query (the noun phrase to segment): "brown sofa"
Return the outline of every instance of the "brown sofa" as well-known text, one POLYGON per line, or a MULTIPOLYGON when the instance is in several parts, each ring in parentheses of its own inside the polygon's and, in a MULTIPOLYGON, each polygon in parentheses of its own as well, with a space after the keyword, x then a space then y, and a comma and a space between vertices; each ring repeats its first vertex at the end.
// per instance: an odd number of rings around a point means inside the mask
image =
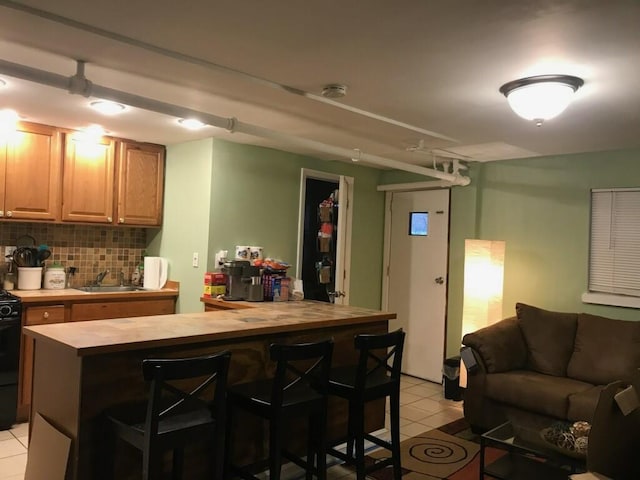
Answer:
POLYGON ((464 396, 464 415, 475 431, 484 431, 508 420, 542 423, 552 420, 591 421, 601 392, 607 384, 616 381, 629 383, 640 364, 640 321, 621 321, 587 314, 553 312, 519 303, 516 306, 516 315, 464 336, 463 344, 471 349, 477 363, 468 373, 467 386, 464 396))

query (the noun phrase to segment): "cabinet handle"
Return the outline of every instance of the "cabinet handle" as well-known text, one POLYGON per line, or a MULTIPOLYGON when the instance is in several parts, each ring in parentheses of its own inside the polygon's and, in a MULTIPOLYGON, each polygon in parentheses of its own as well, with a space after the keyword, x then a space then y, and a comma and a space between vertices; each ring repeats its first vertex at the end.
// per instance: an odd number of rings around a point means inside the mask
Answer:
POLYGON ((107 221, 110 222, 114 221, 113 220, 112 217, 107 217, 107 221))
POLYGON ((12 211, 7 211, 6 214, 7 217, 12 217, 12 211))
POLYGON ((125 223, 125 219, 122 217, 119 218, 119 223, 125 223))
POLYGON ((49 317, 49 312, 44 312, 43 314, 43 318, 46 319, 50 318, 49 317))

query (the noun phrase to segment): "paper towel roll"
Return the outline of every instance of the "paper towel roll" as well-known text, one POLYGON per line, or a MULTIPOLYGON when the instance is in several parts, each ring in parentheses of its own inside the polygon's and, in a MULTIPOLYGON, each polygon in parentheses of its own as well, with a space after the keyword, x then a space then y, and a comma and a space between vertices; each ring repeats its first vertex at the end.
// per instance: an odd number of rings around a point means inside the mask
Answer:
POLYGON ((146 289, 159 289, 163 288, 167 280, 168 274, 168 262, 166 258, 160 257, 154 257, 146 256, 144 259, 144 272, 143 287, 146 289))

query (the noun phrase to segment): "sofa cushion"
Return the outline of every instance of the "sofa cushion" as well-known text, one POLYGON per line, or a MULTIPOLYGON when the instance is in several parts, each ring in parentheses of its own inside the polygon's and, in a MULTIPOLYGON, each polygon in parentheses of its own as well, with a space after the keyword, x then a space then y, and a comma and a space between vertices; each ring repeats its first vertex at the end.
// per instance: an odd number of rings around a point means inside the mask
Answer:
POLYGON ((549 311, 517 302, 516 310, 523 336, 528 349, 527 368, 543 374, 559 376, 566 376, 567 366, 574 349, 574 342, 577 324, 577 313, 565 313, 549 311))
POLYGON ((580 421, 580 420, 592 422, 596 406, 599 400, 600 394, 605 386, 603 385, 597 385, 585 391, 572 394, 569 397, 569 404, 567 416, 567 419, 571 421, 580 421))
POLYGON ((578 317, 578 326, 575 341, 574 350, 568 365, 567 373, 569 377, 599 385, 607 384, 613 381, 619 380, 630 382, 635 370, 640 367, 640 321, 625 321, 581 313, 578 317))
POLYGON ((466 334, 463 338, 463 344, 472 348, 478 352, 482 358, 488 373, 494 373, 523 368, 526 362, 526 347, 516 317, 510 317, 472 333, 466 334))
POLYGON ((568 398, 572 394, 589 390, 594 385, 564 377, 559 377, 537 373, 527 370, 518 370, 509 372, 487 375, 486 380, 486 395, 493 400, 523 409, 561 419, 566 419, 569 403, 568 398))

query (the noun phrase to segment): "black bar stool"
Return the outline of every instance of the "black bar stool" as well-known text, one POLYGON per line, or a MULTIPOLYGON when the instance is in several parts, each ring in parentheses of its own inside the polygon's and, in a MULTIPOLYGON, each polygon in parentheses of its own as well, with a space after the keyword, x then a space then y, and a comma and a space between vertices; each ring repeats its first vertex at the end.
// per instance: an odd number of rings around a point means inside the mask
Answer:
POLYGON ((225 351, 216 354, 191 358, 169 359, 147 359, 142 362, 143 379, 151 382, 148 399, 145 403, 118 406, 106 412, 106 417, 116 436, 111 445, 119 438, 143 452, 142 480, 154 480, 162 477, 163 452, 173 450, 172 478, 176 480, 182 478, 184 447, 188 444, 212 439, 214 444, 212 452, 213 470, 212 479, 223 479, 226 426, 226 385, 231 352, 225 351), (201 383, 190 382, 188 389, 179 388, 174 381, 196 379, 201 383))
POLYGON ((405 333, 400 329, 396 331, 384 334, 362 334, 355 337, 354 344, 359 353, 359 360, 357 366, 336 368, 331 370, 329 386, 329 395, 334 395, 347 400, 349 404, 349 414, 346 452, 339 451, 334 448, 328 448, 329 453, 334 456, 356 466, 357 480, 364 480, 367 473, 393 465, 394 480, 401 480, 400 433, 399 417, 401 365, 405 333), (390 397, 390 425, 391 441, 389 442, 365 432, 365 403, 386 397, 390 397), (364 441, 369 441, 390 451, 392 456, 371 465, 365 467, 364 441))
MULTIPOLYGON (((233 445, 232 438, 232 418, 236 413, 236 409, 242 409, 269 421, 269 480, 279 480, 283 457, 305 469, 307 480, 311 479, 313 474, 320 480, 326 479, 326 445, 327 387, 333 349, 333 340, 326 340, 321 342, 289 345, 275 344, 270 345, 270 359, 276 362, 275 378, 230 386, 228 391, 229 411, 229 447, 233 445), (307 460, 286 449, 283 440, 288 431, 286 424, 288 420, 308 416, 307 460)), ((230 460, 232 452, 227 453, 227 474, 248 479, 256 479, 245 467, 233 465, 230 460)))

